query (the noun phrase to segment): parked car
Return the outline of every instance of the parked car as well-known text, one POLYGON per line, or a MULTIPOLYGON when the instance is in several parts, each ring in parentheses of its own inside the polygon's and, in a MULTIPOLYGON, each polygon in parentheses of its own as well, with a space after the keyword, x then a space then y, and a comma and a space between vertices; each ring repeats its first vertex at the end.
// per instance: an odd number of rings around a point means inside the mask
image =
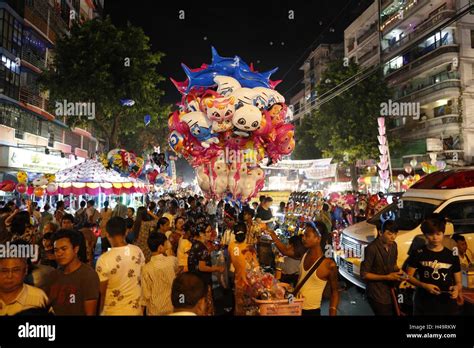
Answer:
POLYGON ((399 226, 399 232, 396 240, 398 247, 398 258, 397 263, 399 267, 403 267, 413 242, 416 237, 418 247, 420 241, 423 242, 423 237, 420 227, 421 223, 425 217, 433 213, 440 213, 448 219, 445 236, 445 246, 451 247, 455 244, 450 238, 453 233, 460 233, 464 235, 470 250, 474 250, 474 168, 463 168, 459 169, 441 171, 430 174, 421 179, 402 195, 398 202, 389 205, 368 220, 350 226, 344 229, 340 238, 340 244, 341 250, 335 253, 335 259, 339 266, 339 271, 342 276, 359 287, 366 288, 360 274, 360 265, 363 259, 364 248, 376 238, 381 224, 381 218, 393 213, 399 226))

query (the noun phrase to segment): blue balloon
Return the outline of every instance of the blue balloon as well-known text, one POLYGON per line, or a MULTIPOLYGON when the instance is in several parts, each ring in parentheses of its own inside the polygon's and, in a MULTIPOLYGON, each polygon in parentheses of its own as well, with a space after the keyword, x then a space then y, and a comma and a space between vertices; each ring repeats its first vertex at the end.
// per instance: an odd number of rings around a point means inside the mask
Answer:
POLYGON ((121 99, 120 102, 122 106, 133 106, 135 103, 135 101, 131 99, 121 99))
POLYGON ((150 115, 146 115, 144 118, 145 127, 146 126, 148 126, 149 125, 151 121, 151 117, 150 115))
POLYGON ((277 68, 264 73, 252 72, 249 66, 238 55, 233 58, 220 56, 215 48, 211 46, 212 54, 212 63, 203 70, 193 72, 186 65, 182 64, 183 69, 189 81, 186 91, 187 94, 192 88, 203 87, 211 87, 216 85, 214 78, 218 75, 230 76, 234 78, 244 87, 250 88, 259 87, 271 88, 269 79, 271 75, 277 71, 277 68))

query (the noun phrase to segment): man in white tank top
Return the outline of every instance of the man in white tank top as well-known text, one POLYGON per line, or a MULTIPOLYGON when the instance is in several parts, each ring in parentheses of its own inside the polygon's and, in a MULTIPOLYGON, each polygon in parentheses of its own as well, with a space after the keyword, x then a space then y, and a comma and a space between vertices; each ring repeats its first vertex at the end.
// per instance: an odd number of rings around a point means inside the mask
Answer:
MULTIPOLYGON (((329 314, 331 316, 337 315, 337 309, 339 301, 338 282, 338 273, 337 266, 333 259, 325 257, 317 269, 304 284, 301 288, 298 295, 304 298, 303 309, 303 316, 317 316, 321 315, 320 311, 320 307, 325 286, 329 283, 331 292, 329 314)), ((311 222, 307 222, 305 228, 303 239, 303 244, 308 250, 302 258, 300 266, 300 277, 298 283, 302 281, 313 266, 320 258, 324 256, 321 246, 321 230, 326 226, 320 226, 323 224, 317 224, 321 227, 317 227, 315 223, 311 222)))
MULTIPOLYGON (((339 301, 338 282, 338 273, 337 266, 333 259, 325 258, 318 267, 318 268, 303 285, 297 295, 304 298, 303 309, 303 315, 307 315, 320 316, 320 306, 324 289, 328 282, 330 286, 331 292, 329 315, 336 316, 339 301)), ((303 239, 303 244, 308 250, 302 258, 300 265, 299 279, 297 285, 302 281, 314 265, 323 255, 321 243, 322 235, 327 237, 328 233, 326 226, 321 222, 307 222, 305 228, 303 239)), ((283 244, 273 230, 267 228, 266 232, 268 232, 277 247, 282 254, 291 257, 296 257, 294 247, 283 244)))

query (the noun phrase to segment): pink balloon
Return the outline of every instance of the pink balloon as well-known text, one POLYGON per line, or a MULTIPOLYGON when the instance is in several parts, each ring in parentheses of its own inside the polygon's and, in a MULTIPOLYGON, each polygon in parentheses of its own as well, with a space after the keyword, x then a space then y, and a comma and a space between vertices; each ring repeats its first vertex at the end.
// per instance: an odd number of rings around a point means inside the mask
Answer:
POLYGON ((27 190, 27 194, 30 195, 32 195, 34 192, 35 187, 33 186, 28 186, 27 190))

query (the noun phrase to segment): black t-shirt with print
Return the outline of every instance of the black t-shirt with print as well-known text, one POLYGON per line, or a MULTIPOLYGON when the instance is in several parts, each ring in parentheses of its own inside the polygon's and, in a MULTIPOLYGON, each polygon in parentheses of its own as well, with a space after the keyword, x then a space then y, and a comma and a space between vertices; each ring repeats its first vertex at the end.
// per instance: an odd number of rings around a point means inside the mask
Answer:
MULTIPOLYGON (((426 246, 414 252, 407 262, 409 266, 417 269, 418 277, 421 282, 436 285, 442 292, 447 292, 451 286, 455 285, 454 274, 461 271, 459 257, 446 247, 441 252, 436 252, 429 250, 426 246)), ((423 289, 417 289, 419 295, 431 297, 436 295, 432 295, 423 289)), ((442 295, 449 296, 447 293, 442 293, 442 295)))

